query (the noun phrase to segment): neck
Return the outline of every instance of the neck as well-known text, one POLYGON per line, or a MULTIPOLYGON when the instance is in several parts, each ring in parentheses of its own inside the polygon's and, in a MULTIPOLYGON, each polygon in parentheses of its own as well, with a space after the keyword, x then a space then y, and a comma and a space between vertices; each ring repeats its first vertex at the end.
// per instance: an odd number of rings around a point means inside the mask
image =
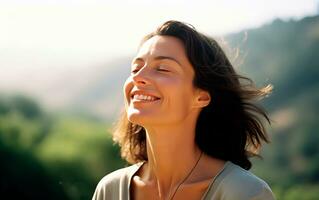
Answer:
POLYGON ((183 180, 188 176, 198 160, 201 153, 201 151, 197 146, 195 142, 195 124, 187 123, 183 123, 183 125, 178 125, 167 127, 158 127, 146 128, 147 151, 148 159, 146 177, 149 181, 154 181, 157 186, 160 198, 170 195, 183 180))

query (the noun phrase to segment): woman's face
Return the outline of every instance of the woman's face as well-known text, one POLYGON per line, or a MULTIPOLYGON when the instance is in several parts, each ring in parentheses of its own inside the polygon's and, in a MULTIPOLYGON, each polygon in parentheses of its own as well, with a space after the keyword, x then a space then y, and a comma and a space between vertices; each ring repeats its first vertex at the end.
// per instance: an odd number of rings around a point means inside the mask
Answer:
POLYGON ((170 36, 154 36, 143 43, 136 56, 133 60, 131 66, 131 74, 127 79, 124 85, 125 107, 129 121, 142 126, 155 125, 169 125, 183 122, 190 114, 194 112, 194 101, 198 90, 193 86, 194 70, 188 59, 182 42, 177 38, 170 36))

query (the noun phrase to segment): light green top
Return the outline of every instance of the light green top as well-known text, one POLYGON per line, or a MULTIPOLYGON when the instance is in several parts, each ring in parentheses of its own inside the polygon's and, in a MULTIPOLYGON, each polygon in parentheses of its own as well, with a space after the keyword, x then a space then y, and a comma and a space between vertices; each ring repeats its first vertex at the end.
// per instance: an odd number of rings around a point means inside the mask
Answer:
MULTIPOLYGON (((274 200, 275 198, 270 188, 267 183, 250 172, 231 162, 232 161, 227 161, 221 171, 213 178, 208 187, 201 200, 274 200)), ((132 177, 138 170, 144 162, 140 162, 131 166, 117 170, 107 175, 98 183, 92 200, 130 200, 130 185, 132 177)))

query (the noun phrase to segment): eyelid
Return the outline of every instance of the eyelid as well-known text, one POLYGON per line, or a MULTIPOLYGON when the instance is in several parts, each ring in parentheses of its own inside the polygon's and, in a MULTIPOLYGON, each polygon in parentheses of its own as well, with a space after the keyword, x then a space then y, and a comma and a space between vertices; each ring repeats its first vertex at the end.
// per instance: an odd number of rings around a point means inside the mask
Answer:
POLYGON ((165 71, 169 72, 170 70, 166 68, 168 67, 159 66, 158 65, 157 70, 161 71, 165 71))
MULTIPOLYGON (((164 72, 171 72, 171 70, 166 65, 160 64, 155 67, 156 69, 156 70, 164 72)), ((139 64, 135 63, 133 63, 131 69, 131 73, 135 73, 139 71, 140 67, 141 68, 139 64)))

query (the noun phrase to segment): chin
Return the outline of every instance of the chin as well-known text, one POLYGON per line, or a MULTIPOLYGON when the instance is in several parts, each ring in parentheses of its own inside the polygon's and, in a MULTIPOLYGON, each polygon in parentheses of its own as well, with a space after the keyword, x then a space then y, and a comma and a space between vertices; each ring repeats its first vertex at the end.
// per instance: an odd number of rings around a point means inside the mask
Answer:
POLYGON ((141 125, 145 123, 145 116, 141 116, 141 114, 139 113, 128 113, 127 115, 128 121, 132 122, 130 123, 141 125))
POLYGON ((134 113, 132 114, 128 114, 127 119, 128 117, 128 119, 131 123, 139 125, 145 127, 149 125, 156 124, 156 122, 159 120, 156 120, 153 118, 149 116, 148 116, 134 113))

